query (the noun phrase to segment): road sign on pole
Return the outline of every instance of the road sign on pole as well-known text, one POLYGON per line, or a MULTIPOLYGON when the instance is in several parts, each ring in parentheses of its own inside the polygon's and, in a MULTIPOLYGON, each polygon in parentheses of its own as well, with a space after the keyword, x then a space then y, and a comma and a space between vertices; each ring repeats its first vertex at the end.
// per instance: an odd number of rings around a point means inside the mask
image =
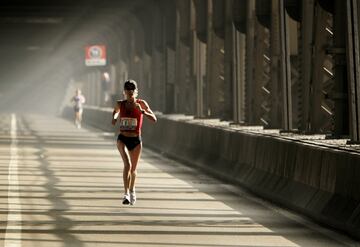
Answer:
POLYGON ((86 46, 85 49, 85 65, 88 66, 102 66, 106 65, 106 47, 103 45, 92 45, 90 46, 86 46))

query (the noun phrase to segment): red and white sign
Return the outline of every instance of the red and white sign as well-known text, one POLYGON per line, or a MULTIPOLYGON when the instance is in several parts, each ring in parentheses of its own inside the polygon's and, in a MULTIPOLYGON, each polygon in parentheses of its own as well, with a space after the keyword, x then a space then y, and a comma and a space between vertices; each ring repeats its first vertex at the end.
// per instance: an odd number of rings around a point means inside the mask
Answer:
POLYGON ((106 47, 103 45, 93 45, 91 46, 86 46, 85 49, 85 65, 88 66, 102 66, 106 65, 106 47))

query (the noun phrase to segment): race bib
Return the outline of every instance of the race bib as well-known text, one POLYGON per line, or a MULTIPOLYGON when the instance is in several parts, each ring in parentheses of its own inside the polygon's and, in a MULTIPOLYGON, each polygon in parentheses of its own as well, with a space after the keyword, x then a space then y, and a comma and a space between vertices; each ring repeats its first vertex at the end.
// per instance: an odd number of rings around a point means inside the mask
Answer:
POLYGON ((137 119, 135 118, 128 118, 124 117, 120 119, 120 130, 136 130, 137 124, 137 119))

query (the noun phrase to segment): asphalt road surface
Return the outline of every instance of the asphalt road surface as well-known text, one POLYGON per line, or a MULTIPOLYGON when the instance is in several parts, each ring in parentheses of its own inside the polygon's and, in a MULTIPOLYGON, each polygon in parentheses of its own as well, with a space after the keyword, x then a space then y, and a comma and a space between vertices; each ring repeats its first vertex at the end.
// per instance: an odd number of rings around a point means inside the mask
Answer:
POLYGON ((104 133, 91 128, 77 129, 72 122, 59 118, 35 115, 0 114, 0 200, 1 216, 0 246, 10 247, 27 246, 41 247, 66 246, 140 246, 144 247, 157 246, 205 247, 230 246, 270 246, 289 247, 302 246, 311 247, 360 246, 360 244, 340 234, 321 227, 289 212, 274 206, 248 194, 240 189, 211 178, 192 168, 166 158, 147 149, 143 150, 138 172, 137 191, 138 202, 133 206, 122 206, 122 162, 111 133, 104 133))

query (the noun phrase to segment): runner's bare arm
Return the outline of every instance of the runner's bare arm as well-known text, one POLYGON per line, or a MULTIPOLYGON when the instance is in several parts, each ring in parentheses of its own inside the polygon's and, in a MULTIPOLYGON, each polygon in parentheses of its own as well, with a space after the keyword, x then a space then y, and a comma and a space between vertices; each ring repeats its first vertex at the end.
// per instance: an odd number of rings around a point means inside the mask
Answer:
POLYGON ((141 100, 139 104, 140 104, 141 109, 139 110, 142 110, 144 116, 145 116, 150 120, 154 122, 157 122, 157 118, 156 117, 152 110, 150 108, 148 104, 145 100, 141 100))
POLYGON ((118 103, 117 102, 113 110, 112 117, 112 125, 115 125, 119 114, 120 112, 120 108, 118 103))

